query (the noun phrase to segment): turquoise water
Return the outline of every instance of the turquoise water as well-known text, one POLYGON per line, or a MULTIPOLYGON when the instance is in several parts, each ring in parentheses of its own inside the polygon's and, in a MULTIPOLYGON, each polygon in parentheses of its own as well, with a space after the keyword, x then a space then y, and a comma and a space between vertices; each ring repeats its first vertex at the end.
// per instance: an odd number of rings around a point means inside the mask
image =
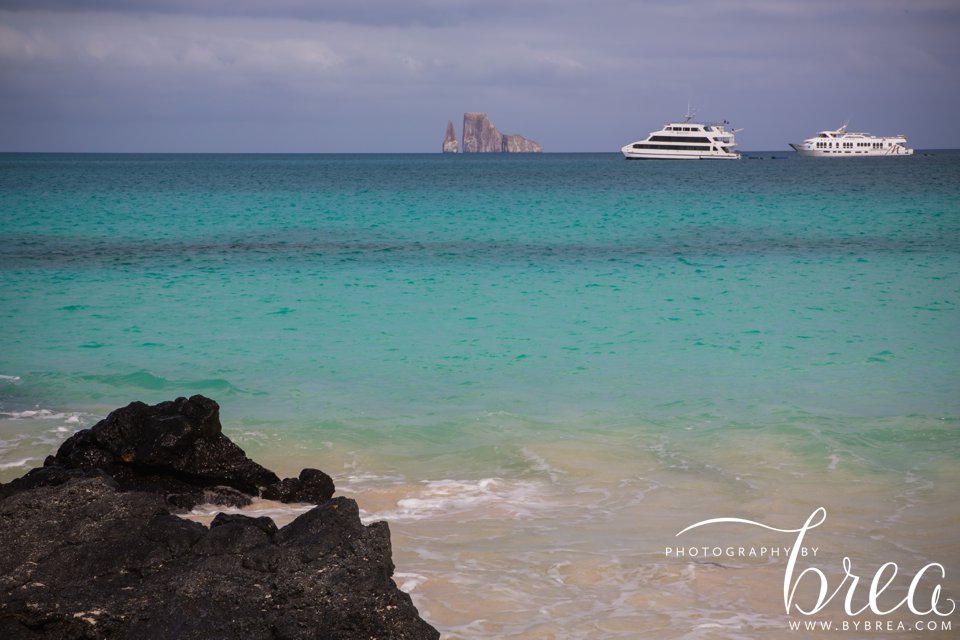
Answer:
POLYGON ((4 374, 21 377, 21 385, 3 391, 4 404, 114 405, 133 394, 152 400, 197 389, 244 408, 272 404, 271 413, 329 413, 387 418, 508 409, 539 415, 562 409, 655 414, 693 407, 741 417, 759 402, 854 414, 958 415, 958 254, 960 243, 960 157, 940 156, 901 162, 816 163, 793 160, 689 165, 627 163, 606 155, 511 157, 363 156, 123 156, 4 156, 2 179, 4 374))
MULTIPOLYGON (((0 482, 37 465, 69 433, 136 399, 153 402, 201 392, 220 401, 225 430, 256 457, 289 474, 305 463, 327 469, 344 489, 376 496, 403 481, 380 511, 396 516, 395 535, 423 542, 442 529, 403 532, 456 506, 514 499, 519 510, 549 495, 561 500, 594 481, 628 503, 630 473, 672 489, 679 523, 717 516, 708 505, 744 505, 740 479, 753 472, 752 498, 781 494, 776 476, 760 469, 787 469, 806 494, 821 492, 843 508, 864 498, 826 478, 832 471, 876 489, 877 512, 850 516, 859 528, 890 514, 881 499, 907 480, 929 488, 909 503, 939 509, 947 527, 960 513, 939 500, 959 488, 954 474, 960 447, 960 154, 945 152, 903 159, 805 160, 792 157, 719 163, 627 162, 612 154, 492 156, 389 155, 0 155, 0 482), (437 497, 438 511, 406 509, 437 497), (713 493, 700 513, 703 486, 713 493)), ((625 534, 609 548, 659 547, 659 529, 640 544, 625 534)), ((452 614, 445 631, 473 638, 483 634, 452 614)), ((793 493, 781 509, 802 521, 804 496, 793 493)), ((944 532, 925 553, 956 548, 956 534, 944 532)), ((553 527, 563 516, 548 510, 534 517, 538 527, 553 527)), ((496 626, 489 637, 535 631, 496 626)), ((458 572, 424 565, 419 576, 458 572)), ((888 537, 907 536, 907 525, 895 525, 888 537)), ((426 591, 421 611, 442 596, 426 591)), ((497 619, 489 610, 464 617, 497 619)))

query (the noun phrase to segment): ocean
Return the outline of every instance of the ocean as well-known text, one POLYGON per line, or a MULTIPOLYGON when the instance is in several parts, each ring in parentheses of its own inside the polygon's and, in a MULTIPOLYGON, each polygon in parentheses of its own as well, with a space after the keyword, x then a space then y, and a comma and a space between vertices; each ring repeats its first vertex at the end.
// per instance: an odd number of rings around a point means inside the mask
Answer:
MULTIPOLYGON (((789 153, 748 154, 741 162, 630 162, 616 154, 422 155, 266 155, 0 154, 0 481, 8 481, 41 464, 67 436, 136 399, 151 403, 200 393, 219 401, 224 431, 254 459, 285 477, 311 466, 331 474, 341 494, 358 499, 364 519, 390 522, 397 580, 444 638, 772 638, 824 634, 791 624, 828 624, 848 637, 951 637, 960 622, 950 603, 960 592, 960 152, 922 152, 910 158, 800 159, 789 153)), ((252 510, 289 520, 298 510, 262 503, 252 510)))

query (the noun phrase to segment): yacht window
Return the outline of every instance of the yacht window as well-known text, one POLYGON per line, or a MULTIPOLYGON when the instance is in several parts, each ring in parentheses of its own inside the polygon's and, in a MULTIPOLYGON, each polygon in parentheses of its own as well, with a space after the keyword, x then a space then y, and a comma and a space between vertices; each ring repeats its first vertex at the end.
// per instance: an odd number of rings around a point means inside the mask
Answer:
POLYGON ((704 129, 704 130, 708 132, 713 131, 713 127, 709 126, 705 126, 704 129))
POLYGON ((689 145, 667 144, 636 143, 631 146, 636 149, 650 149, 657 150, 680 151, 697 151, 704 152, 709 150, 709 147, 689 145))
POLYGON ((710 143, 709 139, 705 137, 681 136, 662 136, 656 135, 650 137, 648 141, 653 142, 668 142, 691 143, 710 143))

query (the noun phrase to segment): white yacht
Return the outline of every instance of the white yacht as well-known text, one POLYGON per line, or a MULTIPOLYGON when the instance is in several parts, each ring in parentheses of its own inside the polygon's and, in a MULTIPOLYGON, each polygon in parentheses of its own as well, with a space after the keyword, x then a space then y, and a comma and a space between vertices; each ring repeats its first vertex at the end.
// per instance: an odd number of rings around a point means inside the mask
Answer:
POLYGON ((827 130, 819 132, 816 136, 807 139, 802 143, 790 143, 791 147, 802 157, 856 157, 879 156, 906 156, 914 154, 914 150, 907 147, 906 135, 900 135, 889 137, 874 136, 864 133, 848 132, 845 124, 836 130, 827 130))
POLYGON ((683 121, 666 123, 661 130, 651 132, 646 139, 628 144, 620 149, 626 159, 740 159, 741 155, 736 149, 735 133, 740 129, 728 131, 725 128, 727 121, 721 124, 692 122, 694 115, 688 111, 683 121))

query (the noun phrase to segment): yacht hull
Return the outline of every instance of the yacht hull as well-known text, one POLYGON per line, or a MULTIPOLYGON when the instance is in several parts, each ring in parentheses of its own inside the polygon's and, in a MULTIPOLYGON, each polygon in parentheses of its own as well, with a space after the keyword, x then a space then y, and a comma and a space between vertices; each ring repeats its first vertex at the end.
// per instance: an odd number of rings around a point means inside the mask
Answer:
POLYGON ((834 158, 845 157, 843 158, 856 157, 900 157, 913 155, 914 149, 906 149, 897 145, 884 149, 850 150, 808 149, 803 144, 789 143, 792 148, 797 152, 800 157, 834 158))
POLYGON ((742 157, 739 154, 735 155, 715 155, 693 154, 684 155, 672 154, 638 154, 624 153, 625 159, 632 160, 738 160, 742 157))

